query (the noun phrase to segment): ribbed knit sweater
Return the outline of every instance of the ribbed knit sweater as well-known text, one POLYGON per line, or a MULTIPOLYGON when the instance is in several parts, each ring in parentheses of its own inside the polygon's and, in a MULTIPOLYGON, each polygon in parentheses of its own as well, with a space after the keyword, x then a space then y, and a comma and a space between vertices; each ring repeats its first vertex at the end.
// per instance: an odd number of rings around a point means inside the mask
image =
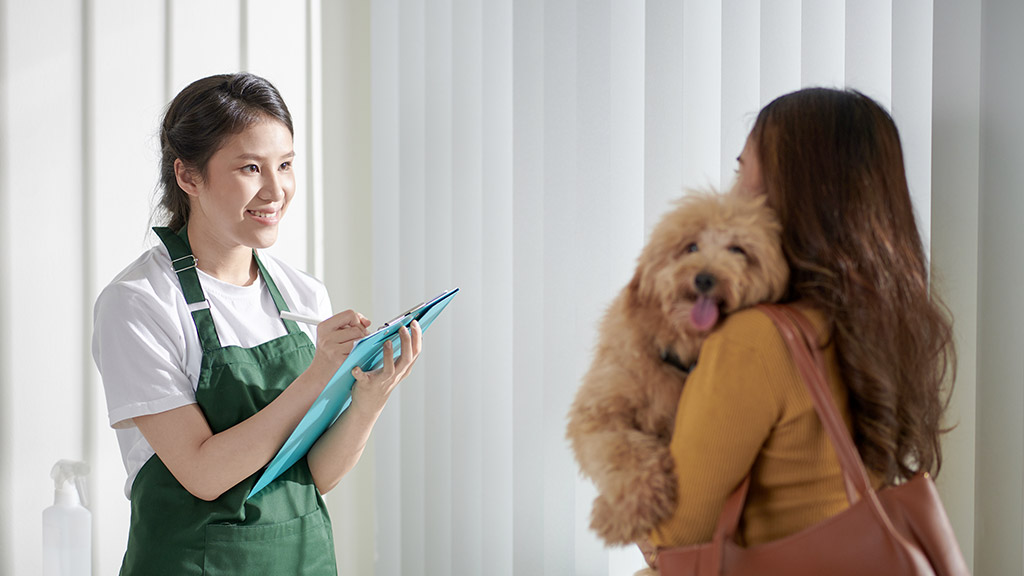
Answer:
MULTIPOLYGON (((687 379, 678 406, 677 419, 671 445, 678 482, 678 502, 675 514, 652 533, 652 541, 658 546, 678 546, 709 541, 726 498, 750 472, 753 479, 741 522, 741 544, 752 545, 791 535, 848 507, 838 460, 785 343, 770 318, 754 308, 730 315, 704 342, 696 367, 687 379)), ((833 347, 824 350, 830 386, 841 414, 850 426, 847 392, 838 371, 833 347)), ((826 341, 824 315, 803 309, 821 335, 821 342, 826 341)))

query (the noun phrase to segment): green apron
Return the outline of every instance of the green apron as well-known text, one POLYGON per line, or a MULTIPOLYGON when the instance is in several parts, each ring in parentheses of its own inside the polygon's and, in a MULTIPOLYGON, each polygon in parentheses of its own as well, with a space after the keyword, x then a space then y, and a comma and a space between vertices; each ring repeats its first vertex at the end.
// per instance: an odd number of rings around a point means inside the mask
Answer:
MULTIPOLYGON (((326 507, 314 484, 305 457, 249 500, 245 499, 260 474, 254 474, 209 503, 193 496, 177 482, 156 454, 140 470, 131 489, 131 520, 127 549, 120 574, 125 575, 311 575, 337 575, 331 524, 326 507)), ((254 415, 269 403, 311 364, 315 347, 294 321, 284 320, 288 334, 250 349, 220 345, 209 307, 193 306, 193 317, 203 349, 202 365, 195 398, 215 435, 254 415)), ((154 228, 167 248, 187 302, 191 305, 205 302, 184 227, 177 235, 167 228, 154 228)), ((280 312, 288 309, 275 284, 254 252, 259 269, 280 312)))

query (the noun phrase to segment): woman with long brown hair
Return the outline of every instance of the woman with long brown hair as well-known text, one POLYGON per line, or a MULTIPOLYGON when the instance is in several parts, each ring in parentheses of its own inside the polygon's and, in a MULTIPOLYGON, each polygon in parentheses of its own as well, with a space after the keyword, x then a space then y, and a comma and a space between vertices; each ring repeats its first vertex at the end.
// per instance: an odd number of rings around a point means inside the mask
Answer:
MULTIPOLYGON (((765 194, 783 225, 782 245, 792 272, 786 301, 807 316, 819 331, 834 399, 853 434, 854 441, 876 486, 897 483, 921 471, 937 473, 941 465, 941 417, 949 399, 944 387, 948 369, 956 371, 951 326, 945 307, 928 286, 928 265, 910 199, 898 131, 890 115, 877 103, 858 92, 816 88, 786 94, 762 108, 739 159, 737 189, 754 194, 765 194)), ((707 339, 681 396, 671 445, 678 482, 677 511, 651 535, 655 546, 676 546, 709 541, 724 500, 749 473, 752 480, 741 523, 743 544, 751 545, 787 537, 848 507, 840 466, 786 346, 771 320, 761 311, 751 309, 732 315, 707 339)))

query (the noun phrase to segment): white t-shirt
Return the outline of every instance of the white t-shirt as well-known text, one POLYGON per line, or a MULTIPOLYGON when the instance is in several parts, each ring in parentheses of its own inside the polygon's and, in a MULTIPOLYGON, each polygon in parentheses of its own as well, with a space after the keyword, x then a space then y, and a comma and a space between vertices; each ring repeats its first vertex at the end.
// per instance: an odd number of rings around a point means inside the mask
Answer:
MULTIPOLYGON (((130 489, 138 472, 155 452, 132 421, 133 417, 159 413, 196 402, 195 395, 201 365, 202 349, 189 306, 185 300, 165 247, 159 245, 144 253, 116 277, 100 294, 95 305, 92 355, 102 377, 107 403, 109 423, 116 431, 127 475, 125 493, 130 499, 130 489)), ((235 286, 197 270, 201 285, 209 304, 215 327, 222 346, 234 345, 249 348, 287 334, 262 275, 251 286, 235 286)), ((260 258, 292 312, 324 319, 332 314, 328 293, 320 281, 287 265, 261 250, 260 258)), ((300 328, 316 343, 316 327, 300 323, 300 328)))

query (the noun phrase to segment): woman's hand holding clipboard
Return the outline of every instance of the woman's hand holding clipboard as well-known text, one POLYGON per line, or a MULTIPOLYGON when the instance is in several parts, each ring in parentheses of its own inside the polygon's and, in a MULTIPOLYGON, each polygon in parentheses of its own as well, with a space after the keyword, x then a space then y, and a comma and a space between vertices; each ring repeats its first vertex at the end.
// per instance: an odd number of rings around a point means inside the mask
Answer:
MULTIPOLYGON (((250 492, 249 497, 256 493, 305 455, 320 436, 351 403, 351 394, 355 379, 352 371, 357 368, 364 373, 379 369, 384 364, 385 342, 392 342, 389 347, 394 359, 401 355, 401 341, 399 331, 416 321, 424 333, 458 292, 460 288, 452 288, 400 314, 357 342, 350 353, 265 470, 250 492)), ((319 321, 292 314, 282 313, 282 318, 311 323, 319 321)))

